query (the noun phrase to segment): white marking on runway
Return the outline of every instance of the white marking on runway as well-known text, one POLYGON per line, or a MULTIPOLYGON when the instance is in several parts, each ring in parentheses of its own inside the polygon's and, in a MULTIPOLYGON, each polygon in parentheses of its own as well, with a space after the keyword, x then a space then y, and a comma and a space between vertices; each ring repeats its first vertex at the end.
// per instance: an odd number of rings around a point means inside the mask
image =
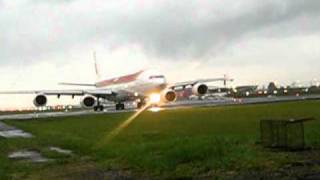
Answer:
POLYGON ((16 128, 12 126, 10 126, 4 123, 0 122, 0 136, 6 138, 29 138, 34 137, 29 133, 25 132, 22 130, 16 128))
POLYGON ((50 160, 42 156, 39 152, 35 151, 23 150, 20 151, 14 152, 9 154, 8 157, 9 159, 20 160, 27 160, 31 162, 38 163, 48 162, 50 160))

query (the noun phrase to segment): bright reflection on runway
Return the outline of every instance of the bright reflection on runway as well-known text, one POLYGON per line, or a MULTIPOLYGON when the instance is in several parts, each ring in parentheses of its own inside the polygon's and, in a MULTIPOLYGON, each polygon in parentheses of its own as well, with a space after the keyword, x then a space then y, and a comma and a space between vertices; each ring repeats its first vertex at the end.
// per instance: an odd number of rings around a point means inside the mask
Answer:
POLYGON ((157 107, 152 107, 148 109, 148 111, 153 112, 158 112, 162 110, 163 110, 163 108, 157 107))

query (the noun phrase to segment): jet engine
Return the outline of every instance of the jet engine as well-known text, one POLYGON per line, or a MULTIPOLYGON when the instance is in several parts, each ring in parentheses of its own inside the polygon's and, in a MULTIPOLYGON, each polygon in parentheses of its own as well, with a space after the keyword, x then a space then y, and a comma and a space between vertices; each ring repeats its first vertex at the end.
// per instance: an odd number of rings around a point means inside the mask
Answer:
POLYGON ((172 90, 166 90, 161 93, 161 97, 162 101, 167 102, 172 102, 176 100, 177 96, 176 92, 172 90))
POLYGON ((85 108, 91 108, 95 106, 97 102, 97 100, 94 96, 90 95, 86 95, 82 97, 81 102, 81 106, 85 108))
POLYGON ((43 94, 38 94, 34 99, 34 101, 33 102, 36 107, 41 107, 46 105, 47 103, 47 97, 43 94))
POLYGON ((204 84, 197 84, 193 86, 192 89, 192 93, 195 95, 199 96, 204 95, 206 94, 208 90, 208 86, 204 84))

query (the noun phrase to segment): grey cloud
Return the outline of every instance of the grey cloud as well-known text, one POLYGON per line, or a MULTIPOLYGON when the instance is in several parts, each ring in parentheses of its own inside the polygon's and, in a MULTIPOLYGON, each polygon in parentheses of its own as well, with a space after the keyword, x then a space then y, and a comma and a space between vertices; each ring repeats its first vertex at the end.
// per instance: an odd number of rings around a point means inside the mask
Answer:
POLYGON ((74 2, 77 0, 31 0, 31 2, 38 3, 49 3, 54 4, 67 3, 74 2))
MULTIPOLYGON (((319 30, 319 25, 314 23, 314 19, 319 19, 320 11, 320 0, 281 0, 251 1, 251 6, 241 5, 232 12, 232 10, 227 11, 223 14, 215 14, 217 1, 207 1, 207 6, 194 6, 195 1, 175 1, 147 10, 143 10, 138 7, 130 13, 107 9, 98 11, 94 9, 89 14, 78 11, 74 11, 72 7, 78 1, 63 1, 53 10, 36 0, 32 0, 28 6, 19 11, 0 13, 0 35, 0 42, 0 56, 2 64, 18 61, 23 58, 32 61, 44 58, 56 53, 63 52, 76 46, 97 42, 101 43, 108 47, 119 47, 132 44, 139 44, 149 56, 164 57, 170 59, 182 59, 189 57, 206 59, 219 54, 238 40, 242 38, 250 38, 254 36, 272 36, 277 33, 279 37, 290 34, 294 35, 301 32, 306 33, 319 30), (195 13, 205 11, 213 13, 200 18, 195 17, 195 13), (32 2, 38 4, 35 12, 32 2), (305 24, 304 28, 298 27, 301 23, 305 24), (23 13, 18 15, 14 13, 23 13), (299 19, 304 16, 303 20, 299 19)), ((227 8, 233 4, 223 4, 227 8)), ((54 1, 44 1, 50 4, 54 1)))

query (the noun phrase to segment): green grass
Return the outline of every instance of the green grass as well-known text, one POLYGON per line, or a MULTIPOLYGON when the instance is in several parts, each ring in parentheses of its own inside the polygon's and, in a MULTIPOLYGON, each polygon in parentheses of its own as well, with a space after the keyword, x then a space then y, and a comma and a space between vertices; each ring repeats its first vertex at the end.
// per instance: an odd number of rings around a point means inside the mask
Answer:
MULTIPOLYGON (((230 172, 240 172, 250 170, 274 170, 286 163, 301 158, 294 153, 284 152, 276 153, 256 145, 259 135, 259 119, 314 117, 320 121, 319 101, 298 102, 258 105, 218 107, 210 108, 196 108, 165 111, 156 113, 144 112, 116 136, 110 140, 108 134, 133 114, 125 113, 98 115, 91 115, 79 117, 53 118, 25 121, 5 121, 9 124, 13 125, 32 133, 36 137, 31 139, 0 139, 0 179, 24 179, 29 178, 34 179, 46 177, 50 179, 65 177, 76 176, 89 170, 100 171, 114 170, 129 171, 132 176, 147 176, 165 178, 171 177, 176 178, 201 177, 209 174, 218 176, 230 172), (8 153, 22 149, 34 149, 40 151, 45 156, 57 160, 44 164, 32 164, 22 161, 9 161, 6 157, 8 153), (73 150, 74 156, 63 156, 48 151, 48 146, 56 146, 73 150)), ((306 136, 307 144, 316 148, 320 147, 320 122, 314 121, 306 123, 306 136)))

